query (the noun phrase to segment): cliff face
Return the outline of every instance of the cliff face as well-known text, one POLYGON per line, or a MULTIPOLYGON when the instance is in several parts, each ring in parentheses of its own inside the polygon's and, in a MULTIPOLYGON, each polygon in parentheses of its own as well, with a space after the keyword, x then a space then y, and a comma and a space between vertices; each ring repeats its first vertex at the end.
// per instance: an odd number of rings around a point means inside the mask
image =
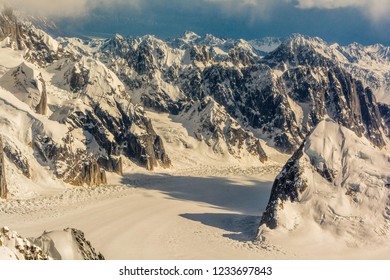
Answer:
POLYGON ((215 153, 220 154, 230 154, 236 158, 244 158, 251 155, 256 157, 263 163, 268 159, 261 145, 260 140, 255 137, 250 131, 243 128, 231 115, 227 113, 223 106, 219 105, 212 97, 208 96, 197 102, 192 102, 185 107, 180 115, 181 119, 185 122, 188 132, 197 139, 205 142, 208 146, 212 148, 215 153))
POLYGON ((7 193, 8 193, 6 180, 5 175, 5 170, 4 155, 2 139, 0 136, 0 198, 6 199, 7 197, 7 193))
POLYGON ((0 15, 0 42, 5 40, 7 47, 17 50, 25 50, 25 58, 31 62, 37 63, 41 66, 46 66, 63 55, 58 52, 58 43, 42 30, 36 28, 29 23, 25 23, 21 21, 13 14, 12 10, 1 12, 0 15))
POLYGON ((63 145, 60 145, 54 142, 50 137, 36 136, 33 143, 34 148, 38 153, 39 159, 45 164, 51 165, 56 176, 68 183, 78 186, 85 184, 90 186, 106 184, 107 182, 105 171, 102 169, 93 155, 87 154, 83 151, 79 149, 73 151, 71 141, 63 145))

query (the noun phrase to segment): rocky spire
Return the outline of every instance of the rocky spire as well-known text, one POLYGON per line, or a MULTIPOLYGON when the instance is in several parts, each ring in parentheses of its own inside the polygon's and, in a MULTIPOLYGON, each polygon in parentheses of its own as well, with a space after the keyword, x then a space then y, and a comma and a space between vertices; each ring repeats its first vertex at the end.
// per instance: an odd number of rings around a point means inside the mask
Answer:
POLYGON ((0 136, 0 198, 6 199, 7 197, 7 193, 8 193, 6 180, 5 175, 5 169, 4 156, 2 139, 0 136))
POLYGON ((41 92, 41 96, 40 100, 35 109, 35 111, 39 114, 46 115, 47 113, 47 97, 46 86, 45 82, 41 76, 39 80, 41 83, 42 88, 41 92))

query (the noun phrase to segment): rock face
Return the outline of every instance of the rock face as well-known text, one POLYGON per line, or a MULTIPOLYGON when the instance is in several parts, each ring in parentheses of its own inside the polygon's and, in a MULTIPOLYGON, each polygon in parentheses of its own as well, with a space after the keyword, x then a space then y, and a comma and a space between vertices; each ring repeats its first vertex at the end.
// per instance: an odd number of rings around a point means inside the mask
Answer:
POLYGON ((42 90, 40 98, 39 103, 36 105, 35 110, 38 114, 45 115, 47 114, 47 97, 46 86, 45 82, 41 76, 40 81, 42 85, 42 90))
POLYGON ((84 233, 81 231, 73 228, 71 229, 67 229, 64 231, 68 231, 70 230, 75 240, 82 255, 84 260, 105 260, 104 256, 100 253, 96 252, 95 248, 91 246, 91 243, 87 240, 86 239, 84 233))
POLYGON ((104 260, 104 256, 100 253, 96 252, 95 248, 91 244, 85 237, 83 232, 77 229, 69 228, 62 231, 58 231, 44 232, 39 238, 24 238, 14 231, 12 231, 6 227, 0 228, 0 259, 7 260, 104 260))
MULTIPOLYGON (((81 39, 69 38, 54 39, 30 23, 22 22, 7 10, 0 15, 0 38, 4 47, 25 50, 24 62, 0 78, 0 85, 30 107, 31 111, 48 116, 37 116, 28 111, 33 123, 39 123, 40 130, 24 137, 25 144, 34 148, 37 160, 44 166, 49 166, 58 177, 73 184, 100 184, 105 182, 105 172, 123 173, 121 160, 127 158, 150 170, 159 167, 171 167, 171 162, 165 150, 163 140, 156 132, 144 108, 172 114, 195 138, 208 144, 214 152, 228 154, 236 158, 244 158, 249 154, 264 162, 267 158, 260 141, 287 153, 294 153, 314 128, 328 117, 351 129, 357 136, 369 139, 372 144, 379 148, 385 147, 389 131, 387 105, 377 105, 375 93, 366 85, 371 85, 369 75, 360 75, 364 61, 386 65, 389 58, 386 47, 377 46, 370 49, 351 46, 347 48, 328 44, 320 39, 295 35, 282 42, 271 39, 253 42, 220 39, 210 35, 202 37, 188 31, 183 37, 165 41, 149 36, 127 38, 117 35, 107 40, 92 40, 85 42, 81 39), (362 67, 358 72, 350 65, 354 61, 362 67), (263 46, 267 46, 269 53, 265 55, 263 46)), ((5 149, 8 158, 28 177, 29 166, 15 149, 5 149)), ((11 105, 24 109, 12 100, 11 105)))
POLYGON ((40 237, 36 238, 30 238, 31 242, 38 246, 50 257, 55 260, 105 260, 104 256, 96 250, 86 238, 83 232, 77 229, 71 228, 67 228, 62 231, 58 231, 44 232, 40 237))
MULTIPOLYGON (((254 130, 271 145, 283 152, 292 153, 297 149, 311 130, 320 122, 329 117, 344 125, 350 125, 358 136, 364 136, 371 140, 373 144, 381 148, 385 143, 381 116, 372 90, 359 80, 362 76, 351 69, 347 56, 351 59, 353 51, 342 51, 336 46, 330 46, 321 39, 295 35, 282 42, 276 42, 272 52, 261 58, 251 44, 242 40, 218 40, 218 38, 203 38, 192 33, 186 33, 183 37, 165 42, 150 36, 146 36, 134 39, 126 39, 118 36, 105 42, 100 49, 96 51, 96 56, 121 78, 130 89, 135 92, 137 102, 141 102, 147 107, 160 111, 168 111, 174 114, 178 114, 191 103, 200 101, 207 96, 212 97, 233 118, 242 126, 254 130)), ((386 58, 382 54, 380 62, 387 66, 386 58)), ((371 57, 366 53, 365 57, 371 57)))
MULTIPOLYGON (((4 47, 25 51, 24 62, 4 74, 0 79, 0 86, 28 105, 33 112, 47 116, 49 120, 36 118, 34 114, 26 113, 33 125, 27 145, 33 147, 35 159, 42 165, 49 167, 57 177, 68 183, 75 185, 98 185, 107 183, 105 171, 123 174, 122 158, 126 157, 151 171, 157 166, 170 167, 171 163, 165 151, 163 142, 154 130, 151 122, 140 107, 132 104, 130 95, 118 77, 103 64, 93 58, 90 53, 72 49, 62 39, 61 44, 41 30, 35 28, 31 20, 21 21, 10 9, 0 14, 0 37, 3 41, 4 47), (47 72, 53 78, 49 81, 45 81, 42 74, 47 72)), ((15 145, 8 145, 5 150, 7 156, 26 177, 31 178, 29 163, 23 156, 15 145)), ((9 144, 24 142, 25 139, 13 139, 9 144)))
POLYGON ((358 137, 354 131, 346 128, 332 120, 328 119, 320 122, 305 142, 294 154, 274 181, 269 202, 262 217, 258 235, 259 239, 267 238, 267 232, 271 229, 281 232, 288 232, 302 230, 306 232, 322 230, 348 242, 352 240, 358 244, 362 244, 372 241, 389 238, 390 232, 388 225, 390 221, 389 196, 390 161, 387 153, 376 148, 366 139, 358 137))
POLYGON ((203 141, 217 153, 222 154, 228 153, 237 158, 245 158, 249 154, 257 157, 262 162, 266 161, 267 157, 258 139, 249 131, 242 128, 235 119, 230 116, 212 97, 208 96, 198 102, 194 102, 186 106, 180 115, 190 133, 196 138, 201 141, 203 141))
POLYGON ((46 164, 53 166, 55 175, 59 178, 70 184, 79 186, 85 184, 90 186, 106 184, 107 182, 105 171, 101 168, 92 154, 85 154, 84 150, 76 149, 74 152, 70 143, 62 146, 57 144, 49 137, 36 136, 33 143, 34 148, 38 153, 40 159, 46 164))
POLYGON ((273 184, 270 198, 265 212, 263 213, 261 221, 261 225, 265 224, 268 228, 273 229, 277 228, 278 222, 278 218, 277 213, 278 209, 283 209, 283 201, 299 202, 299 196, 308 188, 308 184, 307 180, 301 178, 304 171, 304 169, 300 164, 299 160, 303 157, 303 151, 304 146, 302 145, 293 155, 288 161, 283 168, 282 172, 277 176, 273 184))
POLYGON ((384 121, 384 123, 386 127, 385 131, 388 137, 390 137, 390 105, 383 104, 379 104, 379 109, 382 117, 384 121))
POLYGON ((5 173, 5 168, 4 155, 2 138, 0 136, 0 198, 5 199, 7 198, 7 192, 8 194, 6 178, 5 173))
MULTIPOLYGON (((289 106, 294 112, 294 118, 289 121, 295 123, 298 130, 289 132, 293 139, 301 139, 302 135, 306 135, 322 120, 328 116, 345 126, 350 127, 359 136, 365 135, 372 143, 380 148, 385 145, 384 136, 381 132, 382 127, 382 121, 376 100, 371 90, 363 86, 362 82, 356 79, 344 69, 340 67, 336 60, 332 59, 332 50, 319 38, 309 39, 302 36, 296 36, 282 43, 280 47, 266 57, 266 62, 276 69, 286 69, 281 77, 289 97, 289 106), (295 67, 286 66, 291 65, 295 67)), ((301 141, 294 141, 301 144, 301 141)))
POLYGON ((7 157, 22 173, 22 174, 28 178, 31 178, 31 170, 30 165, 27 158, 26 158, 18 148, 17 146, 9 142, 4 138, 3 139, 3 151, 4 153, 7 157))
POLYGON ((6 227, 0 228, 0 249, 2 249, 0 255, 0 259, 11 260, 49 260, 50 256, 43 252, 42 248, 34 244, 21 236, 15 232, 6 227))
POLYGON ((25 50, 25 58, 31 62, 35 62, 41 66, 47 66, 48 64, 61 57, 66 54, 58 52, 58 44, 56 41, 43 31, 34 27, 31 22, 22 22, 16 17, 11 9, 8 9, 0 13, 0 41, 5 40, 6 46, 18 50, 25 50))
POLYGON ((85 104, 89 105, 91 109, 81 111, 71 107, 67 110, 72 113, 65 119, 61 119, 74 128, 78 127, 90 133, 104 152, 99 153, 95 155, 101 163, 108 167, 110 171, 114 171, 122 174, 121 165, 117 158, 122 154, 144 166, 149 170, 153 170, 156 166, 169 167, 171 163, 168 156, 165 151, 161 138, 155 132, 151 122, 145 115, 144 111, 138 106, 134 106, 131 102, 130 96, 125 92, 123 84, 119 80, 114 73, 107 69, 103 64, 88 58, 83 58, 69 70, 65 72, 64 80, 69 82, 69 86, 71 90, 79 95, 85 104), (96 92, 102 92, 99 96, 96 92))

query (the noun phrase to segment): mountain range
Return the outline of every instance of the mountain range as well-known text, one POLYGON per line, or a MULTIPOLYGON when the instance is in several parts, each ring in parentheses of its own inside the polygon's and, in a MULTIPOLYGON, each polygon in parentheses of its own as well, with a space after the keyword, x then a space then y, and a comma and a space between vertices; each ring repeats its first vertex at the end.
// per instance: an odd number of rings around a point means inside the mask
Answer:
MULTIPOLYGON (((187 31, 182 37, 162 40, 150 35, 124 38, 121 34, 108 39, 55 38, 48 34, 56 30, 55 25, 5 10, 0 16, 0 122, 2 143, 0 151, 0 197, 10 199, 24 197, 54 183, 93 186, 107 183, 107 172, 123 175, 123 164, 136 164, 148 170, 172 168, 175 164, 165 150, 169 142, 157 132, 147 112, 168 113, 188 131, 189 136, 207 145, 211 152, 239 161, 254 160, 261 166, 272 160, 265 150, 272 149, 292 156, 274 182, 267 208, 262 217, 257 239, 266 240, 276 230, 287 232, 319 227, 325 231, 337 232, 345 239, 361 243, 388 238, 390 233, 390 157, 389 153, 390 121, 390 47, 381 45, 365 46, 356 43, 346 46, 328 43, 319 38, 295 34, 286 39, 270 38, 249 41, 217 38, 211 35, 202 36, 187 31), (22 190, 27 183, 29 189, 25 194, 22 190)), ((195 149, 183 142, 187 149, 195 149)))

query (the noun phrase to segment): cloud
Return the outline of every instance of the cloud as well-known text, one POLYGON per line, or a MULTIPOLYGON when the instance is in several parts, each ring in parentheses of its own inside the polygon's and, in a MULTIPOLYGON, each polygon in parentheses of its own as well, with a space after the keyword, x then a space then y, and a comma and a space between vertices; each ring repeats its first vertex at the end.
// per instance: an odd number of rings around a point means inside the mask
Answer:
POLYGON ((0 0, 0 3, 14 8, 20 10, 34 14, 38 14, 53 17, 59 18, 80 17, 88 15, 89 12, 99 7, 109 8, 113 7, 117 7, 121 5, 126 5, 134 7, 138 7, 140 3, 140 0, 32 0, 0 0))
POLYGON ((267 18, 270 16, 270 12, 281 3, 287 2, 284 0, 238 0, 240 1, 234 0, 201 0, 206 3, 215 5, 220 11, 226 15, 235 17, 240 16, 244 16, 251 21, 261 18, 267 18))
POLYGON ((253 21, 257 19, 269 17, 269 12, 277 5, 290 0, 0 0, 0 3, 6 4, 16 9, 25 11, 29 13, 38 13, 46 16, 58 18, 73 18, 87 16, 96 9, 100 8, 111 10, 131 8, 135 7, 146 13, 154 7, 162 7, 161 13, 165 13, 174 12, 178 10, 191 10, 194 15, 204 9, 222 13, 224 16, 242 18, 253 21))
POLYGON ((291 9, 309 10, 310 9, 332 9, 353 8, 360 12, 372 21, 379 23, 383 21, 390 20, 390 0, 0 0, 0 3, 6 3, 11 6, 29 13, 38 13, 46 16, 60 18, 70 18, 86 16, 96 9, 102 9, 113 10, 135 8, 146 13, 154 7, 162 7, 160 13, 176 12, 180 9, 190 10, 192 14, 196 14, 205 9, 214 12, 222 13, 226 17, 243 19, 250 22, 254 22, 260 19, 272 18, 279 8, 287 7, 291 9))
POLYGON ((390 8, 390 0, 295 0, 296 7, 302 9, 315 9, 313 8, 322 9, 328 9, 351 8, 355 8, 361 11, 365 15, 375 22, 378 22, 384 20, 389 20, 390 8))
POLYGON ((385 20, 390 20, 390 0, 239 0, 202 0, 203 2, 210 3, 217 5, 222 12, 230 16, 247 16, 252 20, 269 16, 274 9, 288 5, 302 10, 315 9, 326 9, 328 10, 333 9, 352 8, 356 9, 371 20, 371 21, 378 22, 385 20))

